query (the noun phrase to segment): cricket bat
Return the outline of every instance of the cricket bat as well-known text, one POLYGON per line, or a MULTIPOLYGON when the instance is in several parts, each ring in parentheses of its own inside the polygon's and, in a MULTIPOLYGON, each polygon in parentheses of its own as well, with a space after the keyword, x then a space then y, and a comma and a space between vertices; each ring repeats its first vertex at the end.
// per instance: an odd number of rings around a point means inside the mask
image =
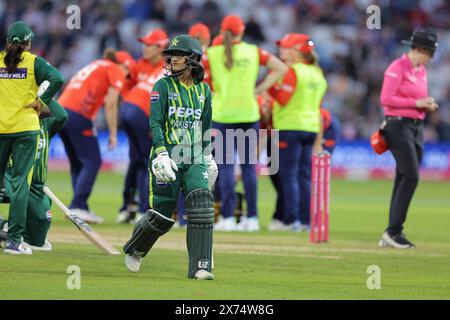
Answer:
POLYGON ((96 246, 101 250, 106 253, 112 255, 117 255, 122 254, 118 251, 101 236, 90 227, 85 221, 81 219, 70 211, 53 193, 47 186, 44 186, 43 190, 58 207, 63 211, 65 215, 79 230, 83 235, 87 238, 96 246))

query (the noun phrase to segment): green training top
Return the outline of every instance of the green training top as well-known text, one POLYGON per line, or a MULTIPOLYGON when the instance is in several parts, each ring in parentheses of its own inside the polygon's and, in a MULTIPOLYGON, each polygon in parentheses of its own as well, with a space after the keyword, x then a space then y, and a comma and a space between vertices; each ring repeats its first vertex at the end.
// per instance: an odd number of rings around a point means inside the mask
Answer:
POLYGON ((60 72, 48 62, 44 59, 40 57, 36 57, 34 66, 35 68, 35 74, 36 82, 38 86, 47 79, 50 83, 49 86, 39 99, 47 105, 51 102, 53 98, 62 86, 64 82, 64 78, 60 72))
POLYGON ((207 84, 202 82, 188 87, 182 83, 175 77, 168 76, 158 80, 154 86, 151 96, 151 104, 150 127, 153 137, 153 149, 156 154, 166 151, 171 151, 175 145, 191 146, 192 158, 207 147, 211 144, 211 138, 210 134, 212 113, 211 102, 211 91, 207 84))

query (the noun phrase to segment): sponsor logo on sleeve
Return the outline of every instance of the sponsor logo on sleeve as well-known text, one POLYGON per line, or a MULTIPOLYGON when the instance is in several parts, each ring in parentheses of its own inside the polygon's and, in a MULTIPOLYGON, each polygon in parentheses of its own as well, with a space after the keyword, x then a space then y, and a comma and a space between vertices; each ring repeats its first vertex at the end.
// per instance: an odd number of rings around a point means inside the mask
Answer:
POLYGON ((159 92, 155 91, 151 93, 151 102, 154 103, 158 102, 159 100, 160 95, 159 92))
POLYGON ((46 214, 47 219, 48 221, 52 221, 52 211, 50 210, 48 210, 46 214))

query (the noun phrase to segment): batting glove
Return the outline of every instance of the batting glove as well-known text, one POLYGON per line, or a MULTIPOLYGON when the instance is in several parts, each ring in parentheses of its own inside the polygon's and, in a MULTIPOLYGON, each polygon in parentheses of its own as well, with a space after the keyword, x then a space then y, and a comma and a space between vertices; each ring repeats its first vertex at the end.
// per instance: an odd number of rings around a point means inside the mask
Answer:
POLYGON ((208 186, 210 190, 211 190, 215 183, 218 176, 218 168, 216 163, 211 154, 204 157, 204 158, 207 165, 208 181, 208 186))
POLYGON ((155 176, 159 180, 166 182, 176 181, 176 175, 174 171, 178 171, 178 168, 176 164, 169 156, 167 150, 158 154, 156 158, 152 162, 152 171, 155 176))

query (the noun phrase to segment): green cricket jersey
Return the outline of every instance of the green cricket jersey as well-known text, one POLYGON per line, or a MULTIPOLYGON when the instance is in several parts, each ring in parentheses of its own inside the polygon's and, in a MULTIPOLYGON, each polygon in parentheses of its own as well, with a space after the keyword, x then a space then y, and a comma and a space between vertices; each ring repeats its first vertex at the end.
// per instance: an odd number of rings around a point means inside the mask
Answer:
POLYGON ((64 83, 64 78, 61 73, 48 62, 44 59, 40 57, 36 57, 35 64, 35 75, 36 81, 38 86, 47 79, 51 83, 39 99, 45 104, 49 105, 53 98, 62 86, 64 83))
MULTIPOLYGON (((211 102, 211 91, 207 84, 202 82, 188 87, 182 83, 175 77, 164 77, 155 83, 151 97, 151 105, 150 126, 153 137, 153 149, 157 154, 166 150, 170 151, 176 145, 185 145, 193 148, 203 150, 211 144, 211 138, 210 134, 212 113, 211 102)), ((192 155, 196 154, 195 150, 192 155)))

